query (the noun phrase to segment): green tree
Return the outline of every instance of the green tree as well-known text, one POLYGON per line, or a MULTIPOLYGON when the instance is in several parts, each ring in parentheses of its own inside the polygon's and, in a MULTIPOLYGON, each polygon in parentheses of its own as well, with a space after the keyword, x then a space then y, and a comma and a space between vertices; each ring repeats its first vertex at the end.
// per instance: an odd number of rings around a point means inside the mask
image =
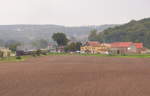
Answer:
POLYGON ((77 42, 76 45, 76 51, 80 51, 80 46, 81 48, 82 44, 81 42, 77 42))
POLYGON ((54 41, 56 41, 58 45, 59 46, 63 46, 67 45, 68 41, 69 41, 64 33, 61 33, 57 32, 59 33, 54 33, 52 37, 54 41))
POLYGON ((80 51, 80 47, 82 46, 82 43, 80 42, 73 43, 75 42, 71 43, 65 47, 65 51, 67 52, 72 51, 80 51))

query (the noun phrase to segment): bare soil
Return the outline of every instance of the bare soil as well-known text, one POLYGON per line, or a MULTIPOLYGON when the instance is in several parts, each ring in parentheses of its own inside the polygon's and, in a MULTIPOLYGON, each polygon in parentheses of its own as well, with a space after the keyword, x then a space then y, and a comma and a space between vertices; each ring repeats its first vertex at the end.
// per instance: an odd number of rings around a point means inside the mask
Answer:
POLYGON ((48 56, 44 57, 33 58, 22 62, 0 63, 0 96, 150 96, 150 58, 126 58, 106 57, 84 56, 48 56))

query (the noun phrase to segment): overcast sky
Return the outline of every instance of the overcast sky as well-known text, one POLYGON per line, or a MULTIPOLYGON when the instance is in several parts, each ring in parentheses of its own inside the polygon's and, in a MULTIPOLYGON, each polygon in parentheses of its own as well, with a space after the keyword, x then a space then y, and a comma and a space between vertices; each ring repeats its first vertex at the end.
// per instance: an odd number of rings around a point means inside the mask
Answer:
POLYGON ((150 0, 0 0, 0 25, 7 24, 53 24, 69 26, 74 26, 91 25, 112 24, 116 24, 125 23, 133 19, 139 20, 140 19, 150 17, 150 0))

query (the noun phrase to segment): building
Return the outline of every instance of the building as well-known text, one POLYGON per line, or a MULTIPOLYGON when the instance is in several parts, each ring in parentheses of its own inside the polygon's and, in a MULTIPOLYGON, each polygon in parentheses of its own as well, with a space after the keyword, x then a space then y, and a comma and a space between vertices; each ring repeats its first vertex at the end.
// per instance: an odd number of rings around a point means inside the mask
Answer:
POLYGON ((80 49, 82 54, 83 53, 87 53, 98 54, 96 53, 104 54, 108 54, 108 51, 110 47, 110 44, 100 43, 96 41, 90 41, 86 42, 80 49))
POLYGON ((10 52, 12 51, 7 48, 0 48, 0 57, 6 57, 13 56, 12 52, 10 52))
POLYGON ((90 53, 97 54, 95 53, 106 54, 122 54, 120 55, 127 54, 138 54, 147 53, 150 51, 146 48, 144 48, 143 43, 139 43, 127 42, 114 42, 109 44, 107 43, 101 43, 94 41, 89 41, 85 43, 84 46, 81 47, 81 53, 90 53))
POLYGON ((140 54, 150 54, 150 49, 146 48, 142 48, 141 50, 140 48, 140 54))
POLYGON ((140 54, 144 53, 144 50, 146 53, 147 48, 144 48, 143 43, 134 43, 134 45, 135 45, 137 49, 137 53, 140 54))
POLYGON ((109 51, 111 47, 111 44, 107 43, 102 43, 100 47, 99 52, 102 54, 109 54, 109 51))
POLYGON ((115 43, 111 43, 110 53, 113 54, 130 54, 141 53, 141 51, 143 48, 143 43, 139 43, 127 42, 113 42, 115 43))

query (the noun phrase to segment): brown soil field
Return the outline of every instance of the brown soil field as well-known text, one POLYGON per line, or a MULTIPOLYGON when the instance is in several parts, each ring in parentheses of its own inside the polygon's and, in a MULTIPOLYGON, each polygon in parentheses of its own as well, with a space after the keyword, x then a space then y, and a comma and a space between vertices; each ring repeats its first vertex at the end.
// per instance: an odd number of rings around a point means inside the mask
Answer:
POLYGON ((125 58, 107 57, 85 56, 47 56, 43 57, 39 57, 30 59, 22 62, 18 62, 0 63, 0 96, 150 96, 150 58, 125 58))

